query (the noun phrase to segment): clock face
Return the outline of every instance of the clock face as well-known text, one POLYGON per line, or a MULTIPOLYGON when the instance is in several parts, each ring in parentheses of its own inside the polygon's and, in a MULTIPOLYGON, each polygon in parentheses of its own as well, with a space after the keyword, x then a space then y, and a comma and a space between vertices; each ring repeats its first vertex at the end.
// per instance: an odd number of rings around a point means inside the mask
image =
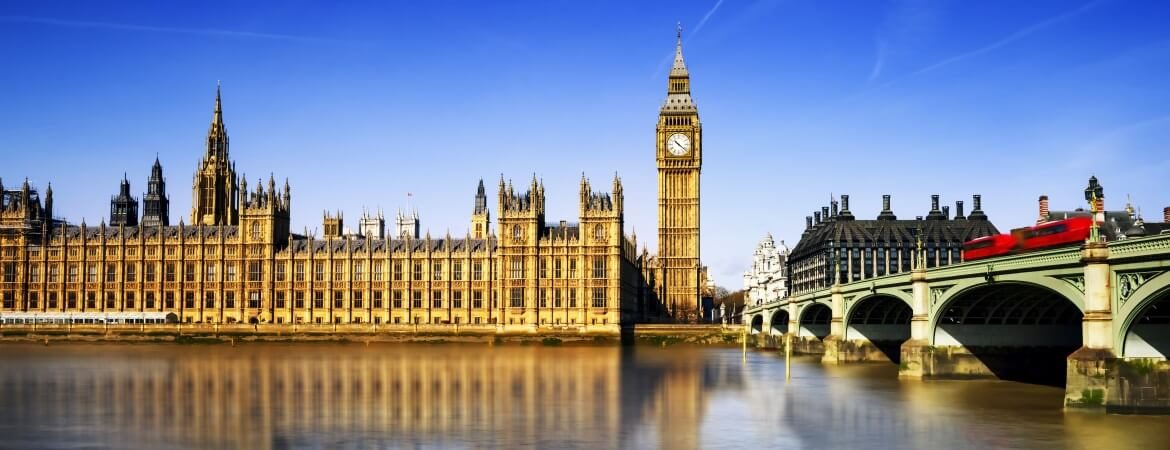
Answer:
POLYGON ((677 133, 668 137, 667 142, 667 148, 670 153, 675 156, 680 156, 689 152, 691 143, 688 137, 685 134, 677 133))

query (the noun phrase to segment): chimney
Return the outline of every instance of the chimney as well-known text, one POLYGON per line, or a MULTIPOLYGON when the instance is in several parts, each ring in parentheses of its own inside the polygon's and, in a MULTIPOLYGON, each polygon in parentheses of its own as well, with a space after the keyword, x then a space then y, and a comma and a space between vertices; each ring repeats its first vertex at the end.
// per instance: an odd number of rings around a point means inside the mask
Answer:
POLYGON ((1047 195, 1041 195, 1039 198, 1039 216, 1037 220, 1037 223, 1045 222, 1049 220, 1049 199, 1047 195))
POLYGON ((817 225, 821 224, 822 220, 822 216, 820 211, 814 211, 815 224, 817 225))
POLYGON ((831 200, 831 213, 832 213, 830 217, 834 217, 838 216, 838 204, 836 200, 831 200))
POLYGON ((806 216, 806 230, 811 229, 813 226, 813 217, 811 216, 806 216))
POLYGON ((977 194, 972 195, 973 205, 973 209, 968 217, 969 220, 987 220, 986 214, 982 211, 981 204, 981 195, 977 194))
POLYGON ((1163 212, 1164 216, 1163 219, 1164 223, 1170 223, 1170 206, 1164 208, 1163 212))
POLYGON ((830 217, 829 212, 829 207, 822 207, 821 210, 821 215, 822 219, 821 220, 822 222, 826 222, 828 221, 830 217))
POLYGON ((949 219, 950 217, 950 211, 949 206, 942 206, 941 208, 942 210, 943 220, 949 219))
POLYGON ((939 195, 935 194, 936 195, 931 195, 931 209, 926 217, 927 220, 944 220, 948 218, 946 212, 940 211, 939 204, 939 195))
POLYGON ((956 201, 956 213, 955 220, 961 220, 965 219, 964 212, 964 201, 956 201))
POLYGON ((838 217, 839 220, 853 220, 854 218, 852 214, 849 210, 849 195, 841 195, 841 209, 840 213, 838 217))
POLYGON ((882 197, 882 210, 879 214, 877 218, 879 220, 896 220, 896 216, 894 214, 891 209, 891 196, 885 193, 882 197))

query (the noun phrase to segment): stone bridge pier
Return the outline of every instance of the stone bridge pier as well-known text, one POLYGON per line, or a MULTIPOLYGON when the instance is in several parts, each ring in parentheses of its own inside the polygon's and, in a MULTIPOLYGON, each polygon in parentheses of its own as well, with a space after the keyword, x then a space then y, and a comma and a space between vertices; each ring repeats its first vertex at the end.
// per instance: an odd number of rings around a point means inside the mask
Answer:
POLYGON ((991 378, 1064 387, 1064 406, 1070 410, 1170 413, 1170 253, 1170 233, 1107 243, 1092 243, 904 272, 808 292, 746 310, 745 318, 762 347, 782 348, 789 333, 794 353, 820 355, 823 363, 885 362, 898 364, 901 379, 968 379, 991 378))
MULTIPOLYGON (((1018 282, 1008 275, 1002 281, 988 274, 986 282, 960 290, 944 298, 931 299, 932 284, 925 270, 912 273, 912 313, 909 339, 900 347, 900 378, 992 378, 1065 387, 1064 408, 1072 410, 1170 413, 1170 367, 1166 357, 1170 350, 1170 302, 1167 288, 1155 293, 1153 284, 1143 291, 1152 294, 1143 302, 1134 288, 1138 280, 1127 270, 1118 272, 1110 264, 1108 247, 1103 243, 1087 244, 1081 250, 1082 277, 1069 278, 1081 293, 1056 286, 1018 282), (1129 296, 1143 304, 1125 305, 1117 295, 1129 296), (1113 286, 1116 280, 1131 287, 1113 286)), ((1168 285, 1167 273, 1144 272, 1168 285)))

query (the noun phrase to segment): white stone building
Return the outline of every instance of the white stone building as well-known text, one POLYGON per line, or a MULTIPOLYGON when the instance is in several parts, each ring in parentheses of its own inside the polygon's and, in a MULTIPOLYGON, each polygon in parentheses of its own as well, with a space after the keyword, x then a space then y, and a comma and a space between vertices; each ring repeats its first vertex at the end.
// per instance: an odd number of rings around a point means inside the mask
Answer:
POLYGON ((788 295, 788 280, 785 268, 789 250, 782 241, 776 246, 770 233, 759 244, 754 252, 752 266, 744 275, 745 304, 752 305, 767 303, 776 301, 788 295))

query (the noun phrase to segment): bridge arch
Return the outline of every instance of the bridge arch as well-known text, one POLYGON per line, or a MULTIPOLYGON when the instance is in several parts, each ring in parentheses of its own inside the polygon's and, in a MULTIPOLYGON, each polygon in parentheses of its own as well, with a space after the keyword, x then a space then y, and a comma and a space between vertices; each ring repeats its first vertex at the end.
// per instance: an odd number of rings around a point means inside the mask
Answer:
POLYGON ((763 314, 754 314, 750 322, 750 327, 749 332, 754 335, 763 332, 763 326, 764 318, 763 314))
POLYGON ((790 319, 788 311, 783 308, 779 308, 773 312, 769 321, 770 326, 769 329, 769 333, 773 335, 780 336, 788 332, 790 319))
POLYGON ((900 350, 902 343, 909 339, 911 335, 910 323, 913 312, 911 305, 902 299, 885 294, 877 294, 868 296, 851 303, 844 316, 845 323, 844 340, 863 340, 877 348, 886 358, 895 363, 900 361, 900 350))
POLYGON ((868 302, 876 300, 883 302, 896 302, 906 306, 908 308, 912 308, 912 301, 910 297, 906 295, 898 295, 894 293, 885 291, 879 291, 868 293, 857 298, 847 302, 843 315, 848 323, 850 317, 855 314, 868 314, 872 311, 859 312, 859 308, 872 308, 872 305, 867 305, 868 302))
POLYGON ((1063 386, 1067 365, 1067 356, 1082 346, 1082 313, 1079 305, 1072 299, 1047 286, 1033 283, 1016 281, 987 282, 958 289, 934 309, 931 320, 931 341, 934 346, 958 348, 946 355, 956 358, 955 364, 971 364, 984 374, 1002 379, 1063 386), (972 357, 975 361, 958 361, 972 357))
POLYGON ((1127 301, 1119 307, 1115 318, 1121 318, 1119 339, 1114 341, 1120 343, 1120 357, 1143 357, 1166 358, 1170 357, 1170 272, 1164 272, 1152 278, 1133 292, 1127 301))
POLYGON ((798 336, 803 337, 812 337, 818 339, 824 339, 831 331, 830 327, 832 316, 832 311, 830 306, 821 302, 813 302, 802 307, 799 312, 799 321, 798 336))
POLYGON ((1079 311, 1084 311, 1084 293, 1072 283, 1052 276, 1032 273, 997 274, 992 273, 990 280, 986 277, 969 278, 952 284, 942 281, 931 281, 931 292, 939 291, 937 298, 932 297, 930 301, 932 314, 940 311, 942 306, 948 303, 956 297, 964 294, 971 290, 998 284, 1023 284, 1046 289, 1060 295, 1076 306, 1079 311))

